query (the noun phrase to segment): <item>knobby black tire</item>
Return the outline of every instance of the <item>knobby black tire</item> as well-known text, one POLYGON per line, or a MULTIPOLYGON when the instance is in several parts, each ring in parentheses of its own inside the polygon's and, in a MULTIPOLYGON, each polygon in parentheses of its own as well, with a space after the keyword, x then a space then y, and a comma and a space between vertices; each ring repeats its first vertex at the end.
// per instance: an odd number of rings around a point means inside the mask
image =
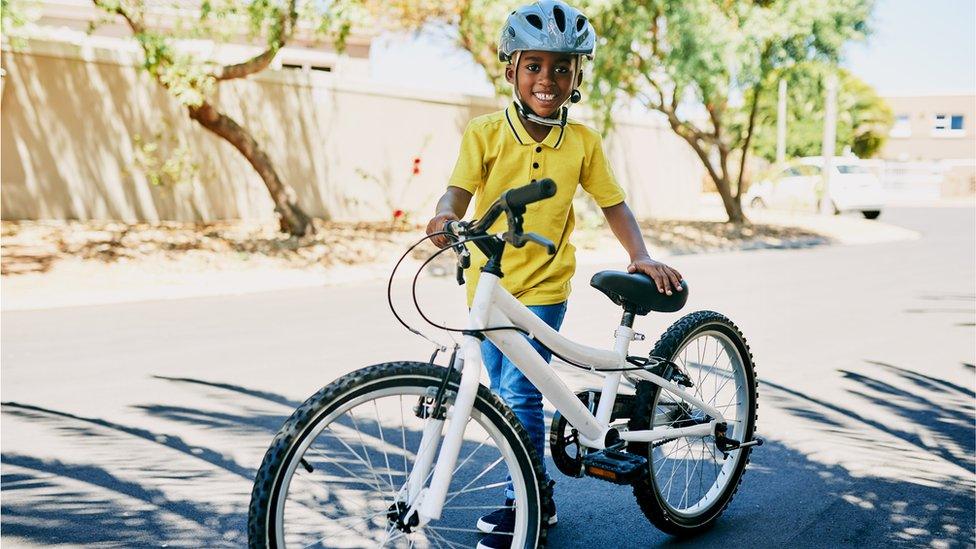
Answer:
MULTIPOLYGON (((343 376, 320 390, 305 401, 289 418, 277 434, 266 453, 256 476, 249 507, 248 524, 249 548, 283 548, 274 537, 277 527, 275 513, 277 498, 285 496, 279 493, 287 465, 304 438, 313 431, 317 423, 351 399, 391 386, 437 387, 443 379, 445 368, 426 363, 414 362, 392 362, 367 367, 343 376)), ((510 408, 484 385, 479 385, 474 407, 497 427, 510 447, 526 480, 528 501, 517 503, 528 510, 528 522, 525 548, 544 547, 546 543, 548 517, 545 511, 552 496, 551 489, 545 485, 542 464, 524 428, 510 408)), ((448 389, 456 390, 461 378, 459 372, 452 371, 448 389)))
MULTIPOLYGON (((650 444, 637 442, 629 444, 628 450, 648 458, 648 469, 633 485, 634 494, 643 513, 654 526, 666 533, 677 536, 695 535, 712 527, 731 502, 741 483, 749 458, 751 447, 735 451, 742 454, 722 493, 717 496, 713 504, 697 515, 688 517, 672 512, 658 491, 654 478, 652 449, 650 444)), ((747 408, 746 427, 741 441, 752 440, 756 431, 758 387, 752 355, 744 336, 733 322, 719 313, 711 311, 699 311, 684 316, 672 325, 660 338, 651 352, 652 356, 675 360, 677 354, 685 344, 704 332, 715 331, 727 336, 735 346, 741 358, 750 402, 747 408)), ((638 382, 633 415, 628 425, 629 430, 648 429, 652 420, 651 415, 661 388, 649 382, 638 382)))

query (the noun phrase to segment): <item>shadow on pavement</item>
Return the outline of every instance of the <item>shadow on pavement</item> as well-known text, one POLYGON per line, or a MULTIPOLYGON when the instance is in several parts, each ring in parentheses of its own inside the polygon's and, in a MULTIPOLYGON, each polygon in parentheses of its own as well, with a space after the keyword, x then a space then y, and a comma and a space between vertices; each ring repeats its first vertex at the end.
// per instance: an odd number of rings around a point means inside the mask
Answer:
MULTIPOLYGON (((229 393, 241 396, 219 401, 237 410, 221 410, 195 408, 149 403, 134 408, 177 435, 20 403, 3 403, 4 422, 15 421, 63 440, 64 456, 51 460, 17 453, 3 452, 3 536, 8 542, 17 539, 39 544, 183 545, 234 548, 246 543, 247 504, 260 456, 297 402, 280 395, 221 382, 156 376, 159 380, 200 388, 209 399, 229 393)), ((672 545, 817 546, 972 546, 974 517, 972 482, 919 482, 888 477, 854 476, 844 467, 822 463, 770 439, 754 456, 738 495, 714 530, 687 541, 666 537, 643 518, 629 487, 616 487, 592 478, 569 479, 548 465, 555 479, 560 524, 550 532, 550 547, 639 547, 672 545)), ((841 372, 856 389, 849 391, 871 409, 900 417, 896 425, 916 424, 936 435, 925 437, 789 388, 766 382, 767 390, 778 394, 787 411, 854 440, 851 423, 877 430, 973 471, 973 390, 882 362, 871 365, 900 380, 897 385, 855 372, 841 372)), ((354 468, 357 462, 382 456, 377 439, 391 440, 385 426, 361 441, 363 452, 347 446, 340 470, 353 473, 337 480, 348 487, 364 483, 354 468)), ((867 444, 889 444, 893 460, 904 453, 897 445, 880 439, 867 444)), ((328 496, 312 495, 316 504, 334 505, 328 496)))

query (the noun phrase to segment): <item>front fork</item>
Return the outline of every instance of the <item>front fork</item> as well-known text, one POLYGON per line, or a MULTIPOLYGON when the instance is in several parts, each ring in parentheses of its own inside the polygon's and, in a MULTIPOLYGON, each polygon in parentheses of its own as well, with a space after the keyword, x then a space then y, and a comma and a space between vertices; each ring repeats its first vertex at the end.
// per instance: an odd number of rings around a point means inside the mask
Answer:
POLYGON ((440 518, 463 441, 463 434, 469 420, 479 386, 481 366, 480 340, 472 336, 465 336, 461 346, 461 351, 451 368, 461 369, 461 381, 446 420, 431 417, 425 426, 417 458, 406 485, 398 496, 398 500, 406 499, 409 508, 403 515, 403 522, 411 527, 422 527, 430 521, 440 518), (423 487, 429 474, 432 478, 428 487, 423 487), (445 422, 448 428, 441 438, 445 422))

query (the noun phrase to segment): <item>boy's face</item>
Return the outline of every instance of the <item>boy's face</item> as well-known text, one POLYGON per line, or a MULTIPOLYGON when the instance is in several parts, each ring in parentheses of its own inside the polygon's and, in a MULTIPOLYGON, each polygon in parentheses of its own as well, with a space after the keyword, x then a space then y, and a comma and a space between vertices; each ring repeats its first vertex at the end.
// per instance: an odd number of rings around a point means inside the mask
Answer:
POLYGON ((519 56, 518 67, 509 64, 506 68, 506 80, 514 85, 517 81, 519 95, 523 102, 541 117, 551 117, 556 111, 569 97, 574 87, 574 59, 572 55, 559 53, 535 51, 525 51, 519 56))

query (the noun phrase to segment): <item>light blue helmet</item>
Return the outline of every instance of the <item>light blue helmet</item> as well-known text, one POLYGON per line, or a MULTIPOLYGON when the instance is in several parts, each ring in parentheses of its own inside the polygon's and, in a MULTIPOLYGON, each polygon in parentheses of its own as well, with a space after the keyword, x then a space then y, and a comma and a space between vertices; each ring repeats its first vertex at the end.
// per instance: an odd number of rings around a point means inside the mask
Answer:
POLYGON ((510 13, 503 27, 499 41, 498 52, 499 61, 510 62, 515 52, 531 50, 563 53, 585 56, 592 59, 595 47, 596 34, 588 19, 577 9, 559 0, 540 0, 534 3, 522 6, 510 13))

